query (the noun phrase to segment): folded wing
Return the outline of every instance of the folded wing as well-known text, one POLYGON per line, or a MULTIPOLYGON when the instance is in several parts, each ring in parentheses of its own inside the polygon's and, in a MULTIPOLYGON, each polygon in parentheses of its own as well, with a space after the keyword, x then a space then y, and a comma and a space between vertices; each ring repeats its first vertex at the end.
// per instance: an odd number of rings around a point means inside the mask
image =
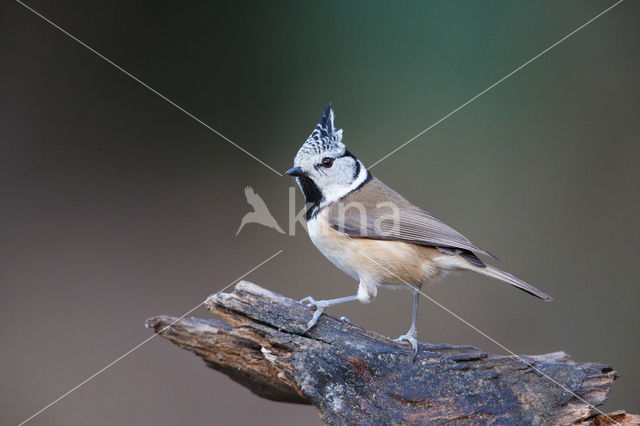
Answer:
POLYGON ((472 253, 479 253, 496 258, 492 254, 474 245, 464 236, 429 213, 416 207, 399 194, 374 177, 358 190, 353 192, 332 206, 332 212, 328 215, 332 227, 340 232, 353 237, 367 238, 385 240, 396 240, 443 248, 443 252, 451 254, 448 250, 453 249, 460 249, 463 256, 467 254, 469 261, 483 263, 472 253))

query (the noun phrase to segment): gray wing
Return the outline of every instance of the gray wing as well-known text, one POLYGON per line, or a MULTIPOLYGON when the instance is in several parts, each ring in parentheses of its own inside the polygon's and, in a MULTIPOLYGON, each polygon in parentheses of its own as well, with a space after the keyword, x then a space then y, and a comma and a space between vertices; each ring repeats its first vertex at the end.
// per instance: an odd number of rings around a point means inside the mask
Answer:
MULTIPOLYGON (((464 236, 429 213, 413 205, 396 192, 377 179, 373 177, 369 182, 334 205, 328 217, 332 227, 340 232, 353 237, 367 238, 385 240, 396 240, 442 248, 444 253, 453 254, 450 249, 459 249, 463 252, 467 251, 479 253, 494 257, 491 253, 475 246, 464 236)), ((472 262, 475 257, 479 263, 483 263, 470 252, 472 262)))

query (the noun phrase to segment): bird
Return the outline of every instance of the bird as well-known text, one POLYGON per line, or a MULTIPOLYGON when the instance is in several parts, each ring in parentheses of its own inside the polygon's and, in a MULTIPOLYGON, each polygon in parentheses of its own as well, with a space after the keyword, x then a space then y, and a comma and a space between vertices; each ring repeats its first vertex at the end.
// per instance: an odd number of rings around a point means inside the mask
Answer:
POLYGON ((305 334, 313 328, 326 308, 342 303, 354 301, 369 303, 376 297, 378 288, 407 289, 413 293, 413 308, 411 325, 407 333, 397 338, 395 342, 407 342, 412 346, 412 362, 418 353, 417 328, 416 324, 420 288, 453 271, 472 271, 507 283, 545 301, 551 301, 552 297, 524 281, 481 260, 480 254, 498 260, 493 254, 476 246, 467 238, 428 212, 416 206, 374 176, 357 157, 350 152, 342 141, 343 129, 335 130, 333 106, 329 103, 324 107, 320 121, 295 155, 293 167, 284 174, 294 177, 305 199, 307 229, 309 237, 318 250, 336 266, 359 282, 356 295, 317 301, 309 295, 300 302, 315 309, 312 319, 306 324, 305 334))
POLYGON ((245 194, 248 204, 252 206, 255 211, 247 213, 242 219, 241 223, 236 233, 236 237, 243 227, 248 223, 258 223, 274 229, 280 233, 284 233, 284 232, 271 214, 265 203, 259 195, 255 193, 255 192, 251 186, 247 186, 245 189, 245 194))

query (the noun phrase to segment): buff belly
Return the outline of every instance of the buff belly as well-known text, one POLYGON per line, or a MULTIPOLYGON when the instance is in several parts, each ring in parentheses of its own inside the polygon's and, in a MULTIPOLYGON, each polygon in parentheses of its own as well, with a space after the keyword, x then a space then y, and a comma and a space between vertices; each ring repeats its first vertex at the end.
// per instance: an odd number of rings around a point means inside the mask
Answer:
POLYGON ((412 286, 421 286, 436 278, 449 269, 446 264, 440 261, 443 257, 450 257, 429 246, 421 246, 400 241, 377 240, 362 238, 351 238, 331 228, 324 216, 327 212, 321 211, 316 217, 308 222, 308 230, 311 240, 320 251, 324 255, 339 268, 358 281, 393 288, 412 286))

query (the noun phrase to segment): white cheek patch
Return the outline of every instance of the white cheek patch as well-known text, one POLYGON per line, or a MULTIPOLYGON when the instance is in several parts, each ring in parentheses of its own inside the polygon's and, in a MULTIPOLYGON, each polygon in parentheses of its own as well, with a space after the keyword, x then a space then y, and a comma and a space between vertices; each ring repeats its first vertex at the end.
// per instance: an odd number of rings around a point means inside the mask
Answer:
POLYGON ((359 187, 366 181, 368 174, 367 170, 360 160, 356 159, 360 166, 360 170, 358 175, 350 184, 335 184, 329 185, 325 188, 321 188, 324 198, 324 200, 320 207, 323 207, 330 203, 341 199, 359 187))

